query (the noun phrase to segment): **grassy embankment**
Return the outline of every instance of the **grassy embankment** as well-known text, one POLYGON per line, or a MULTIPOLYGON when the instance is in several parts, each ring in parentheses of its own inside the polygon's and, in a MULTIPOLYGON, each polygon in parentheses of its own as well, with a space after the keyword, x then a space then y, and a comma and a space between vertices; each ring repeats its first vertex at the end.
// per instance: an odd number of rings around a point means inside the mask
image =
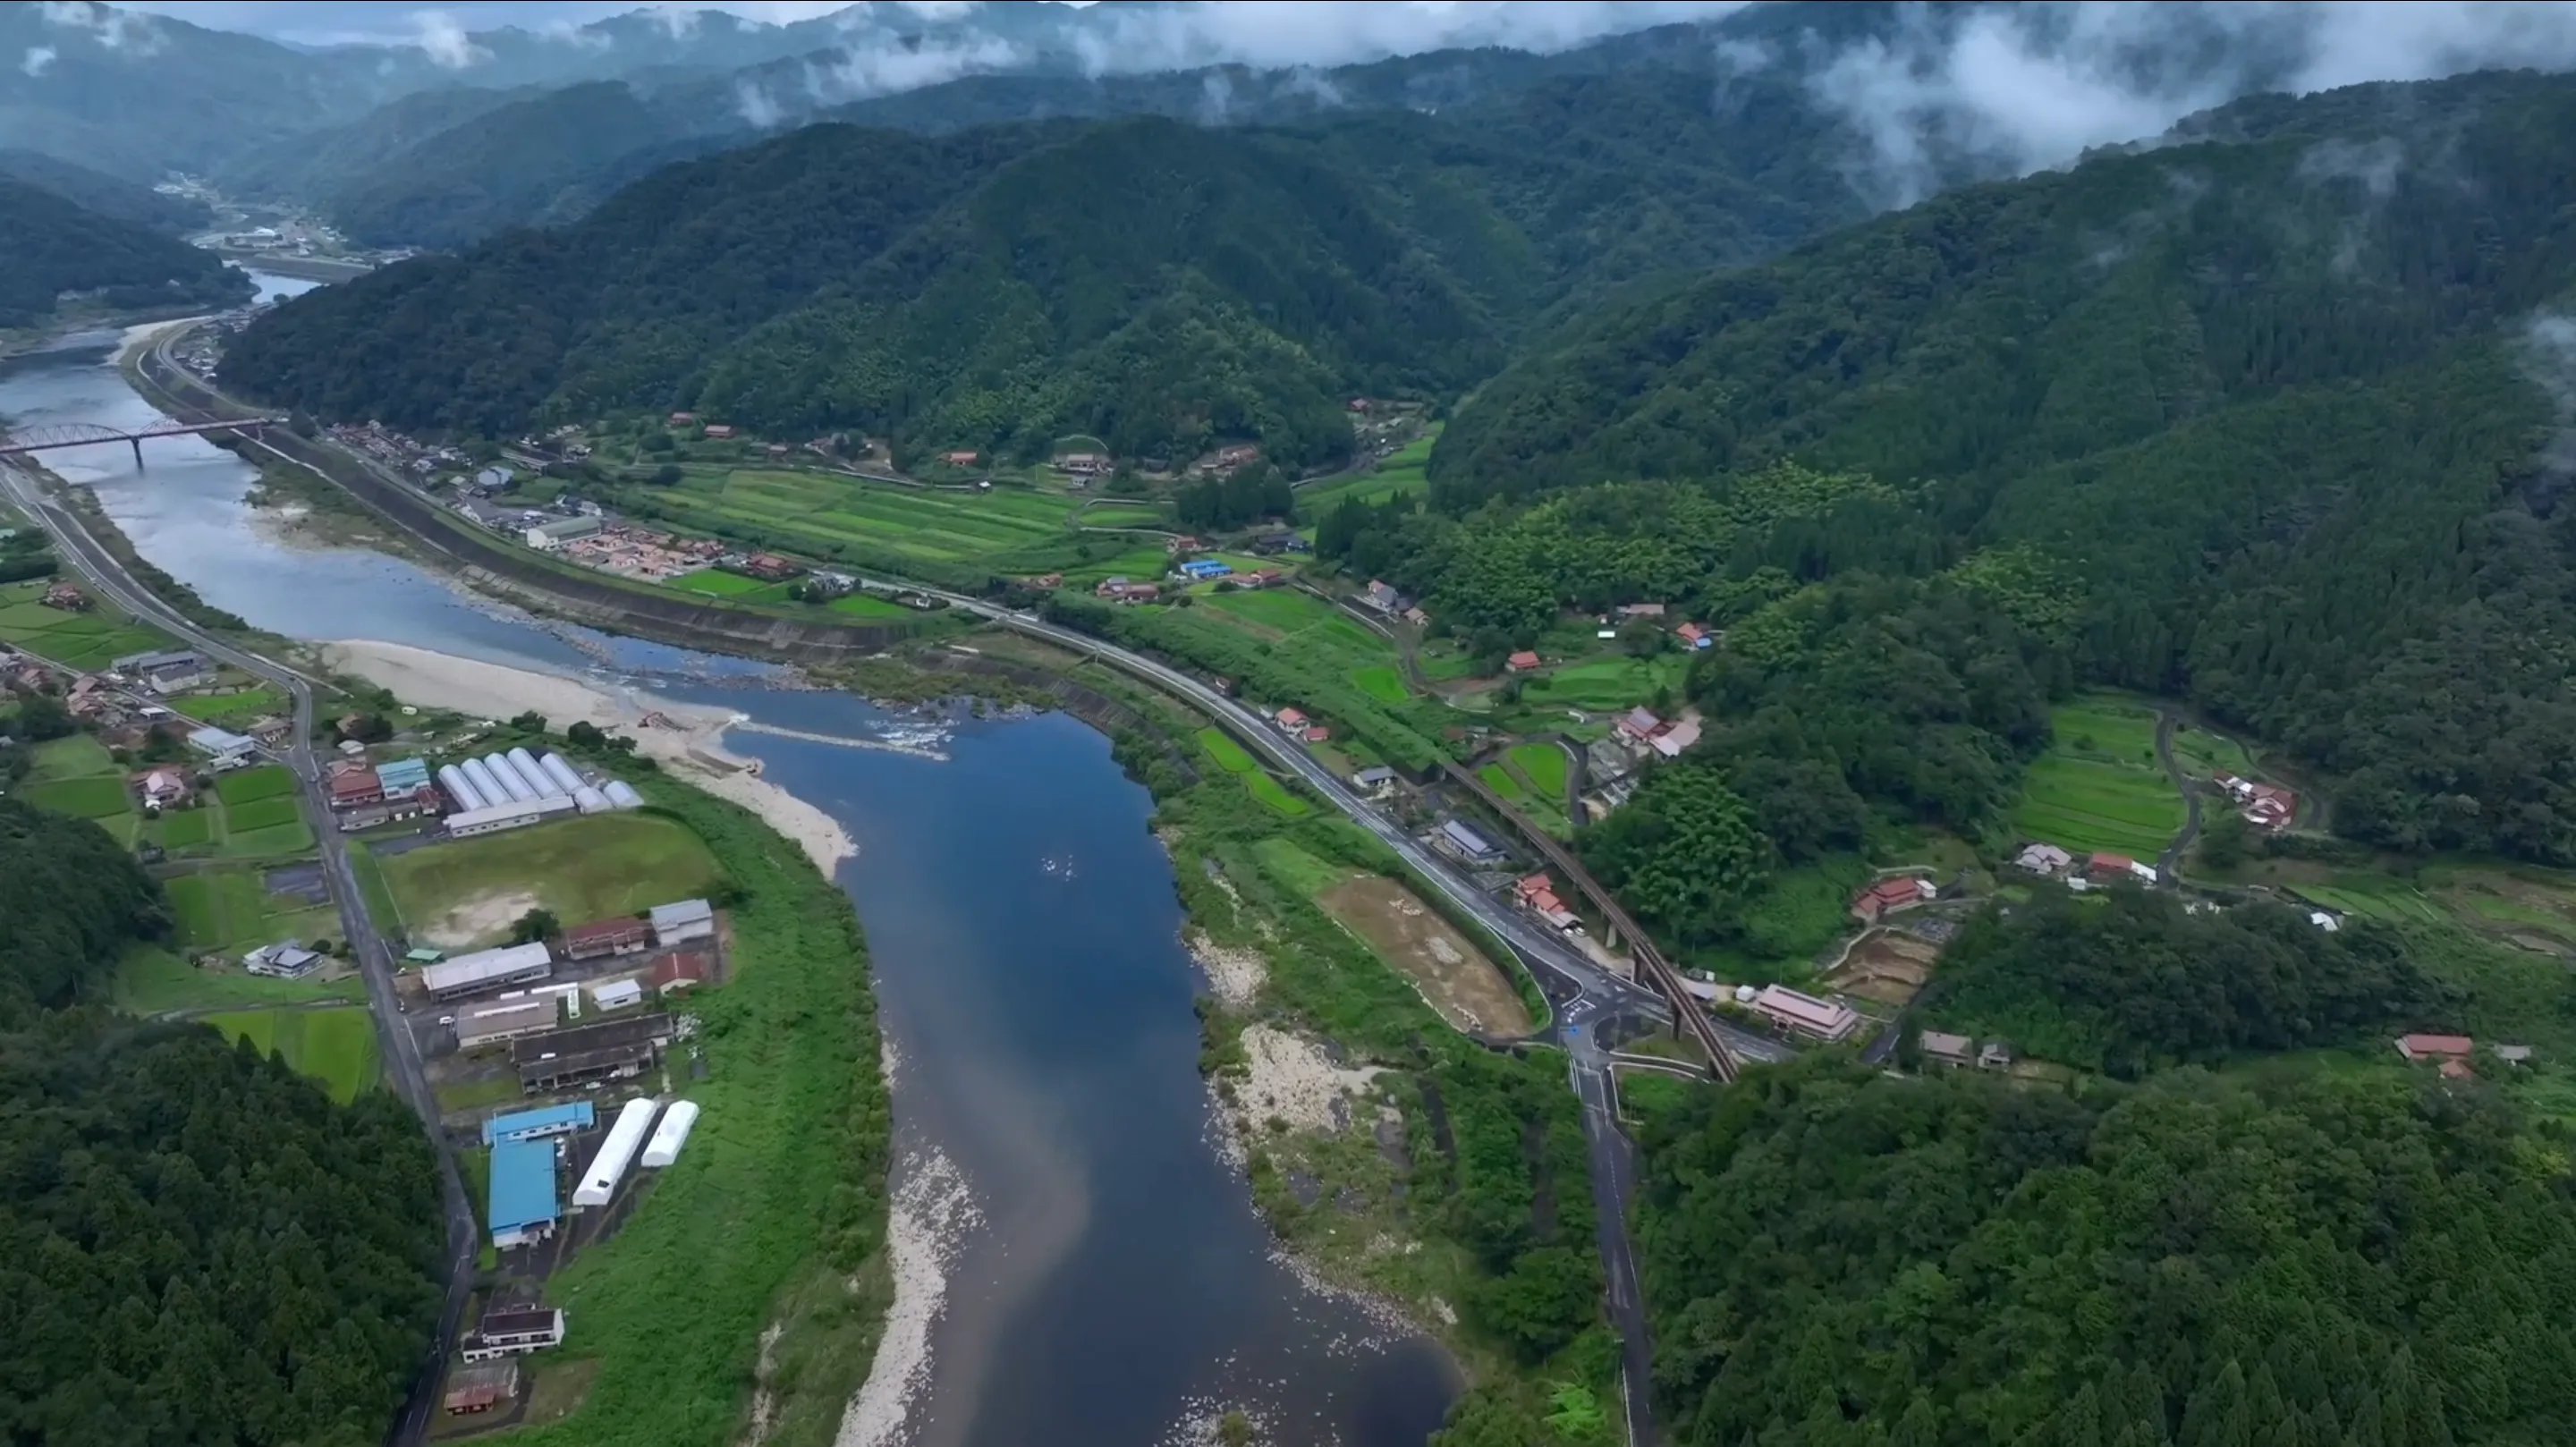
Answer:
MULTIPOLYGON (((1615 1342, 1598 1319, 1599 1274, 1579 1113, 1553 1053, 1499 1051, 1474 1042, 1450 1023, 1465 1007, 1484 1011, 1486 1030, 1508 1035, 1544 1013, 1533 984, 1490 963, 1507 957, 1466 920, 1445 920, 1437 891, 1410 887, 1402 863, 1356 826, 1318 809, 1298 818, 1243 807, 1227 760, 1248 754, 1201 739, 1219 766, 1188 787, 1138 740, 1120 739, 1119 754, 1157 793, 1157 832, 1172 854, 1176 887, 1193 925, 1221 946, 1260 954, 1269 979, 1247 1013, 1203 1001, 1203 1066, 1215 1074, 1221 1099, 1236 1088, 1245 1027, 1257 1023, 1333 1041, 1351 1062, 1380 1067, 1372 1098, 1354 1105, 1354 1124, 1339 1130, 1289 1129, 1253 1121, 1250 1162, 1254 1198, 1284 1240, 1335 1277, 1404 1304, 1456 1347, 1476 1382, 1465 1408, 1544 1420, 1557 1387, 1606 1402, 1615 1380, 1615 1342), (1376 1137, 1380 1113, 1400 1123, 1400 1144, 1376 1137)), ((1124 699, 1177 735, 1200 725, 1175 703, 1094 671, 1084 680, 1124 699)), ((1561 1440, 1535 1430, 1532 1445, 1561 1440)))
POLYGON ((684 1090, 703 1110, 686 1152, 662 1173, 616 1237, 579 1255, 549 1283, 549 1296, 572 1307, 567 1344, 537 1365, 536 1393, 560 1400, 589 1384, 569 1418, 513 1436, 527 1447, 719 1447, 738 1440, 751 1400, 763 1328, 776 1325, 769 1447, 821 1447, 832 1440, 844 1406, 868 1371, 891 1293, 882 1253, 888 1117, 864 947, 850 904, 793 845, 746 811, 663 778, 638 781, 654 810, 644 818, 686 830, 724 864, 733 947, 732 982, 691 998, 707 1073, 684 1090))

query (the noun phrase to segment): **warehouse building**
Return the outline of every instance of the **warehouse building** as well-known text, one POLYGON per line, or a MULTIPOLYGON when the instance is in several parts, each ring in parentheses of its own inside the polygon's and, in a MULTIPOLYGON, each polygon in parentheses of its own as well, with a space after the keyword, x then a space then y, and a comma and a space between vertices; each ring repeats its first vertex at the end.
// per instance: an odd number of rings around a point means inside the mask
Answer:
POLYGON ((459 838, 491 833, 532 824, 553 816, 574 811, 577 807, 574 800, 565 796, 545 796, 531 801, 501 803, 478 809, 464 809, 447 816, 446 823, 449 836, 459 838))
POLYGON ((433 999, 445 1000, 496 986, 545 978, 552 973, 552 957, 548 948, 542 941, 471 953, 425 967, 420 971, 423 984, 433 999))
POLYGON ((664 1168, 674 1163, 684 1144, 699 1113, 699 1107, 693 1102, 682 1100, 672 1103, 653 1131, 641 1154, 641 1164, 648 1168, 664 1168))
POLYGON ((482 1130, 483 1144, 490 1146, 506 1141, 533 1140, 590 1129, 596 1123, 593 1104, 585 1100, 561 1105, 494 1114, 485 1121, 482 1130))
POLYGON ((559 1345, 564 1335, 564 1312, 559 1308, 500 1308, 486 1311, 475 1329, 459 1342, 459 1354, 467 1363, 493 1360, 559 1345))
POLYGON ((512 1041, 512 1059, 524 1092, 539 1093, 597 1081, 637 1075, 650 1066, 676 1030, 674 1018, 665 1012, 631 1016, 512 1041))
POLYGON ((598 982, 589 987, 596 1008, 604 1012, 629 1008, 642 1003, 644 993, 642 984, 631 976, 598 982))
POLYGON ((647 1095, 627 1100, 583 1175, 572 1199, 577 1210, 606 1206, 640 1150, 645 1146, 659 1103, 647 1095))
POLYGON ((630 917, 621 917, 592 922, 565 931, 562 942, 566 958, 575 961, 603 958, 643 950, 652 943, 651 930, 645 921, 630 917))
POLYGON ((554 997, 509 999, 469 1006, 458 1011, 454 1028, 460 1050, 468 1050, 554 1029, 559 1022, 560 1011, 554 997))
POLYGON ((504 1360, 461 1366, 450 1375, 443 1398, 443 1408, 451 1416, 461 1416, 490 1412, 515 1400, 519 1384, 519 1371, 516 1361, 504 1360))
POLYGON ((497 1141, 491 1148, 486 1217, 494 1247, 508 1249, 550 1236, 560 1216, 553 1143, 542 1138, 497 1141))
POLYGON ((691 940, 711 938, 715 931, 712 907, 706 899, 692 899, 654 907, 648 913, 655 943, 666 946, 691 940))

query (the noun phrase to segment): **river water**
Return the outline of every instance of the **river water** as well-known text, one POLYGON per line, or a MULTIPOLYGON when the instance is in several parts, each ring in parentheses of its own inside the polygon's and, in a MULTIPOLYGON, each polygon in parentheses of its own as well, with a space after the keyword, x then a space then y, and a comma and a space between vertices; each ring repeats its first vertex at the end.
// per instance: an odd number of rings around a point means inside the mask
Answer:
MULTIPOLYGON (((1248 1407, 1278 1443, 1416 1447, 1437 1425, 1456 1384, 1446 1356, 1428 1342, 1377 1326, 1359 1306, 1313 1288, 1276 1256, 1240 1176, 1214 1149, 1197 1061, 1193 966, 1182 949, 1168 860, 1146 831, 1151 799, 1117 770, 1104 737, 1064 715, 960 727, 943 762, 743 731, 729 747, 763 760, 765 776, 830 813, 860 847, 838 874, 868 932, 894 1072, 899 1202, 951 1223, 944 1308, 929 1329, 928 1379, 896 1439, 930 1447, 1149 1447, 1202 1434, 1213 1404, 1248 1407)), ((252 626, 304 640, 375 639, 567 674, 643 679, 678 699, 727 705, 762 722, 825 735, 877 734, 896 724, 854 697, 756 687, 765 666, 548 623, 460 592, 409 562, 370 551, 285 544, 244 505, 252 469, 197 438, 147 442, 140 470, 123 444, 46 454, 55 472, 88 486, 145 557, 252 626)), ((0 364, 0 424, 87 421, 141 427, 157 417, 109 364, 118 337, 97 332, 0 364)), ((294 294, 313 283, 255 273, 267 295, 294 294)))

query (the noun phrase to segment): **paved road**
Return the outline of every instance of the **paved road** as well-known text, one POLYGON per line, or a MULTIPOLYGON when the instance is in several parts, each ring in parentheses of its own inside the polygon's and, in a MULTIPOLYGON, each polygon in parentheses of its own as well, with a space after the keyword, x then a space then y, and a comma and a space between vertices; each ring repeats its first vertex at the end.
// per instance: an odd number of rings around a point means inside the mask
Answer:
POLYGON ((45 529, 62 555, 115 603, 207 655, 282 687, 294 702, 294 728, 282 759, 298 779, 303 812, 315 832, 327 884, 366 983, 382 1051, 400 1093, 421 1118, 439 1154, 450 1260, 448 1288, 437 1347, 399 1422, 393 1441, 412 1444, 426 1435, 439 1362, 458 1325, 474 1273, 478 1226, 438 1124, 439 1113, 415 1038, 395 989, 391 953, 369 919, 365 900, 328 807, 322 765, 312 746, 315 680, 298 669, 247 651, 203 630, 135 581, 88 529, 83 515, 49 495, 30 471, 0 465, 0 483, 20 509, 45 529))
POLYGON ((2171 746, 2178 722, 2174 714, 2158 708, 2154 745, 2157 758, 2186 803, 2187 817, 2183 828, 2161 854, 2158 863, 2160 882, 2170 885, 2179 883, 2179 864, 2202 826, 2202 802, 2200 793, 2192 784, 2174 757, 2171 746))
MULTIPOLYGON (((1656 1440, 1649 1397, 1650 1343, 1628 1230, 1634 1179, 1633 1149, 1618 1127, 1608 1048, 1598 1037, 1605 1026, 1654 1028, 1671 1022, 1670 1007, 1654 992, 1610 973, 1479 888, 1441 857, 1361 799, 1343 781, 1261 718, 1189 674, 1098 639, 977 598, 902 580, 875 580, 942 598, 954 608, 1113 666, 1192 703, 1268 759, 1295 774, 1324 799, 1395 852, 1413 871, 1510 947, 1526 963, 1557 1010, 1558 1035, 1568 1055, 1570 1080, 1580 1101, 1592 1172, 1599 1240, 1614 1325, 1622 1340, 1628 1441, 1641 1447, 1656 1440)), ((1789 1054, 1775 1042, 1720 1027, 1730 1043, 1748 1058, 1779 1060, 1789 1054)), ((180 333, 164 333, 155 349, 161 363, 173 365, 168 348, 180 333)), ((408 486, 409 481, 361 456, 362 464, 408 486)), ((471 1251, 470 1214, 466 1250, 471 1251)))

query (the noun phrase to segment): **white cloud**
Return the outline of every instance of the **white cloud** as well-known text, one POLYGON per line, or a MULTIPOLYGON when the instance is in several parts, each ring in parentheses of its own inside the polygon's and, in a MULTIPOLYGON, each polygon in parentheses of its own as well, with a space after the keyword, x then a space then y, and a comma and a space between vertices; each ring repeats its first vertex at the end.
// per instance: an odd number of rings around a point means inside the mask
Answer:
POLYGON ((57 50, 48 46, 31 46, 26 49, 19 68, 27 76, 32 78, 44 76, 57 58, 57 50))
POLYGON ((2561 425, 2542 454, 2542 463, 2556 473, 2576 473, 2576 319, 2546 311, 2536 314, 2526 326, 2522 356, 2524 373, 2550 398, 2561 425))
POLYGON ((144 14, 112 8, 86 0, 42 0, 39 8, 43 21, 56 28, 87 32, 98 44, 110 50, 149 55, 159 48, 160 36, 152 20, 144 14))
POLYGON ((764 130, 777 126, 784 117, 783 109, 764 89, 748 80, 742 80, 736 86, 737 110, 746 123, 756 128, 764 130))
POLYGON ((967 34, 948 41, 927 41, 911 46, 871 46, 850 50, 840 62, 807 65, 804 86, 817 104, 832 105, 939 84, 968 75, 1011 69, 1027 62, 1028 57, 1013 44, 994 36, 967 34))
POLYGON ((443 68, 462 70, 489 58, 489 53, 474 42, 461 23, 448 13, 437 10, 418 10, 409 15, 415 29, 410 43, 420 50, 435 64, 443 68))
POLYGON ((2040 3, 1944 12, 1910 8, 1892 39, 1853 46, 1822 59, 1810 82, 1813 94, 1857 128, 1869 145, 1864 190, 1891 205, 1917 200, 1935 184, 1931 161, 1934 141, 1965 149, 1987 163, 2024 171, 2064 164, 2091 146, 2150 138, 2184 116, 2261 88, 2306 92, 2372 80, 2418 80, 2495 65, 2561 69, 2576 65, 2576 6, 2504 0, 2383 4, 2380 0, 2256 0, 2242 4, 2040 3))
POLYGON ((1325 66, 1361 62, 1455 46, 1499 45, 1544 52, 1566 49, 1603 36, 1677 21, 1714 18, 1744 7, 1743 0, 1421 0, 1235 0, 1225 3, 1122 11, 1095 19, 1076 43, 1085 67, 1093 74, 1191 68, 1234 61, 1267 66, 1325 66))

